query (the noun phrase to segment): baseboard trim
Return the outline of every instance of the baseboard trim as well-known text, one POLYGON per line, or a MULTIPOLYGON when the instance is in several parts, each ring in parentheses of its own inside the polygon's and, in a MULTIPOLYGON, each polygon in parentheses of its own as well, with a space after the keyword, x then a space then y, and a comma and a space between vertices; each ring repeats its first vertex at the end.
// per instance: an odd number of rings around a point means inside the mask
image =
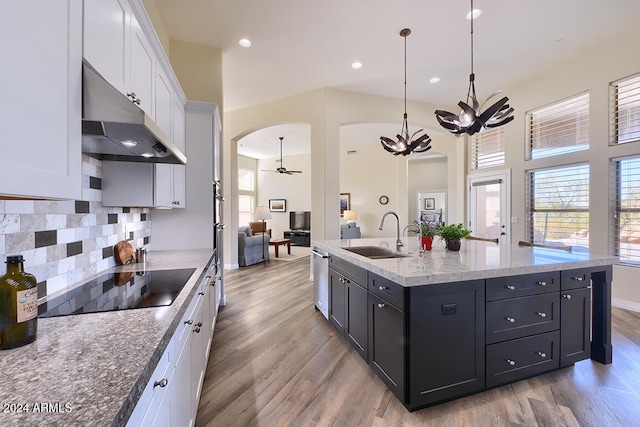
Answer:
POLYGON ((636 312, 640 312, 640 303, 635 302, 621 299, 617 298, 612 298, 612 306, 636 312))

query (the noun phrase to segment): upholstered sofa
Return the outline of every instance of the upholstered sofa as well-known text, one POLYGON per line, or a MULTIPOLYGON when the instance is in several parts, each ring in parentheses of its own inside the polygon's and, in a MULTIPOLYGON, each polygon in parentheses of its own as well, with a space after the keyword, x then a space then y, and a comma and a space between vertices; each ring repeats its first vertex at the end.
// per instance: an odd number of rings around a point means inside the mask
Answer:
POLYGON ((264 232, 266 232, 271 238, 271 230, 270 228, 266 228, 266 222, 260 221, 253 221, 249 222, 249 224, 250 229, 251 228, 253 235, 260 235, 264 232))
POLYGON ((348 222, 348 223, 340 225, 340 239, 349 239, 360 238, 361 234, 360 227, 357 226, 355 222, 348 222))
POLYGON ((261 235, 254 236, 249 226, 242 226, 238 228, 238 262, 240 266, 247 266, 255 264, 261 260, 264 253, 264 258, 268 260, 269 258, 269 236, 260 234, 261 235))

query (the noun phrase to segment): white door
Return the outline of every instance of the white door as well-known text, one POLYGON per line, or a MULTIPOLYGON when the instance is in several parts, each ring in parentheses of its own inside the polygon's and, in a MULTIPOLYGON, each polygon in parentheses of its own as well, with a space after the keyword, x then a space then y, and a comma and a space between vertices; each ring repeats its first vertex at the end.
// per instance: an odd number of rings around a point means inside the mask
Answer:
POLYGON ((472 236, 486 238, 498 238, 501 242, 508 243, 510 239, 510 170, 486 174, 476 174, 468 176, 469 202, 469 222, 468 227, 472 232, 472 236))

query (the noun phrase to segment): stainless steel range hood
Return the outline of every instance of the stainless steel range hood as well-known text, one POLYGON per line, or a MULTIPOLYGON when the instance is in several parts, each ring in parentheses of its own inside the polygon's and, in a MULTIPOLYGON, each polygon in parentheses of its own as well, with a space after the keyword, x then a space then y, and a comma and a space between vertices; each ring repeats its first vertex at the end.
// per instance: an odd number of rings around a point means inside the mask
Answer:
POLYGON ((179 150, 146 113, 109 83, 87 62, 83 60, 83 91, 82 150, 86 155, 103 160, 155 163, 186 164, 187 160, 185 155, 179 150))

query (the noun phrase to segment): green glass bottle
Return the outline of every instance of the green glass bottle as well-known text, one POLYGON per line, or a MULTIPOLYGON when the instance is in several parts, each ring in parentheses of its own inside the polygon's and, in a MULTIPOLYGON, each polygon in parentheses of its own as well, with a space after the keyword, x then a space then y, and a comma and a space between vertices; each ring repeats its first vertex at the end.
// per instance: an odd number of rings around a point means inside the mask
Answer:
POLYGON ((6 274, 0 278, 0 350, 18 347, 32 342, 36 339, 38 306, 37 301, 37 283, 34 275, 24 272, 23 255, 7 256, 7 267, 6 274))

